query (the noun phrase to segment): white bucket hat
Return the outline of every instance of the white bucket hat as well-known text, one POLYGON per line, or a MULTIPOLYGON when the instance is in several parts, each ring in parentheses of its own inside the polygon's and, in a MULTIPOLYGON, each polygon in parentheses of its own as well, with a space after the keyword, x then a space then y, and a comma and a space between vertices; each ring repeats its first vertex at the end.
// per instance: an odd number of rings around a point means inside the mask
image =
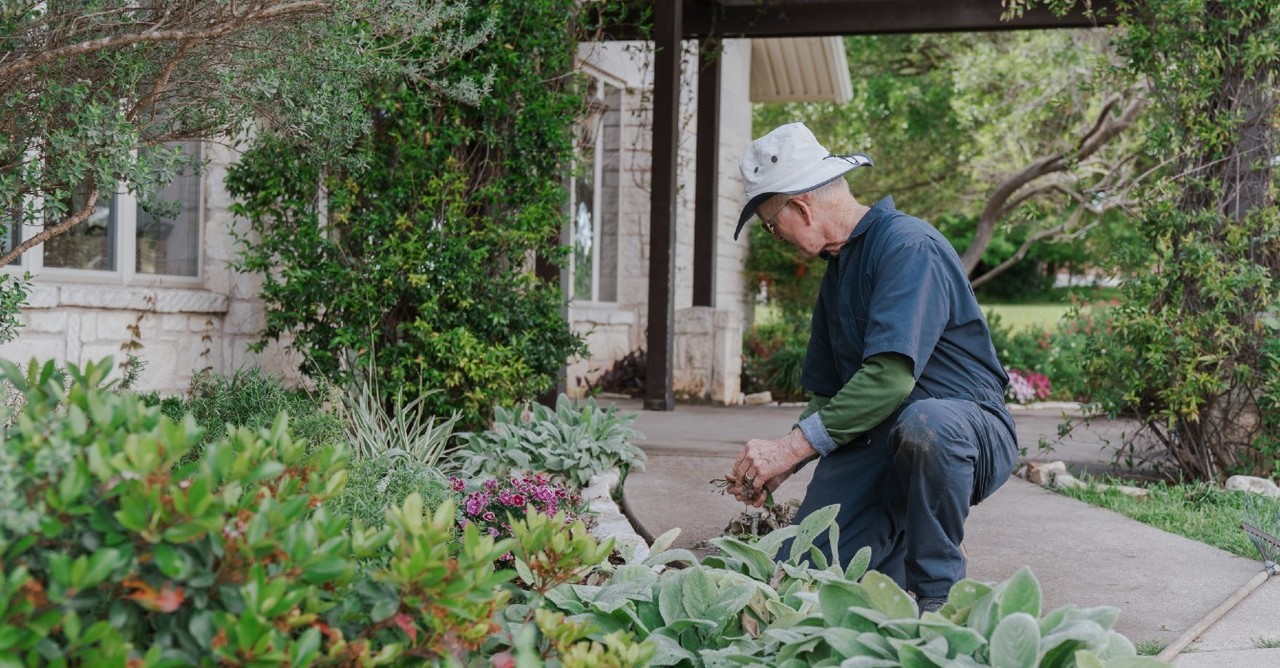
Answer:
POLYGON ((747 221, 755 215, 757 207, 767 199, 778 194, 795 195, 815 189, 856 168, 874 164, 870 158, 862 154, 832 155, 803 123, 793 122, 779 127, 752 142, 740 160, 740 165, 747 201, 740 216, 734 235, 735 241, 747 221))

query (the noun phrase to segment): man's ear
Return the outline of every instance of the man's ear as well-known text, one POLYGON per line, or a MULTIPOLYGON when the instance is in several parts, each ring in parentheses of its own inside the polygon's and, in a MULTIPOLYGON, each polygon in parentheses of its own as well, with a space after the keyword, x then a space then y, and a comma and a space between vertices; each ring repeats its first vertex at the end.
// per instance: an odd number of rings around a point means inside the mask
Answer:
POLYGON ((813 213, 812 202, 809 201, 806 195, 803 195, 792 198, 791 202, 801 214, 804 219, 806 225, 813 225, 813 213))

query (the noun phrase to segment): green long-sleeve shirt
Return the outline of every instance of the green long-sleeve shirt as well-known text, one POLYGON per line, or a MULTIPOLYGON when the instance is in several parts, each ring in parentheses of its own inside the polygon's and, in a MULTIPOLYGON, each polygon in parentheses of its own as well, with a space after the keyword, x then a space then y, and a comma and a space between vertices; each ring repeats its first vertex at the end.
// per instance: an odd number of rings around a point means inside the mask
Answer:
POLYGON ((915 386, 914 367, 910 358, 896 353, 883 353, 867 359, 862 366, 833 397, 814 395, 796 423, 822 457, 884 421, 907 397, 915 386))

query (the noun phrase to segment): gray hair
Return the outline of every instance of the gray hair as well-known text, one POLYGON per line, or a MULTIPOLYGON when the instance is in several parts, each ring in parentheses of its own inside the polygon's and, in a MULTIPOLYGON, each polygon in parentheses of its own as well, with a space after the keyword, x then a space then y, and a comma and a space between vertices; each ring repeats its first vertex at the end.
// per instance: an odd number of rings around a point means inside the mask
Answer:
POLYGON ((842 175, 817 188, 805 193, 810 201, 817 202, 829 202, 837 198, 838 196, 850 193, 849 185, 845 177, 842 175))

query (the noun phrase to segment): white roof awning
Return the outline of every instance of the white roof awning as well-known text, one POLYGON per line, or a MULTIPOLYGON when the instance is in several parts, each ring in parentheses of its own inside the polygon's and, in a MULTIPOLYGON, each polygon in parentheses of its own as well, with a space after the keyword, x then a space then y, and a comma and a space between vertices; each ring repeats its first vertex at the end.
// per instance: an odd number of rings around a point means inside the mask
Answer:
POLYGON ((815 101, 848 102, 852 95, 851 81, 846 56, 843 37, 838 36, 799 38, 757 38, 752 40, 750 99, 754 102, 792 102, 815 101))

